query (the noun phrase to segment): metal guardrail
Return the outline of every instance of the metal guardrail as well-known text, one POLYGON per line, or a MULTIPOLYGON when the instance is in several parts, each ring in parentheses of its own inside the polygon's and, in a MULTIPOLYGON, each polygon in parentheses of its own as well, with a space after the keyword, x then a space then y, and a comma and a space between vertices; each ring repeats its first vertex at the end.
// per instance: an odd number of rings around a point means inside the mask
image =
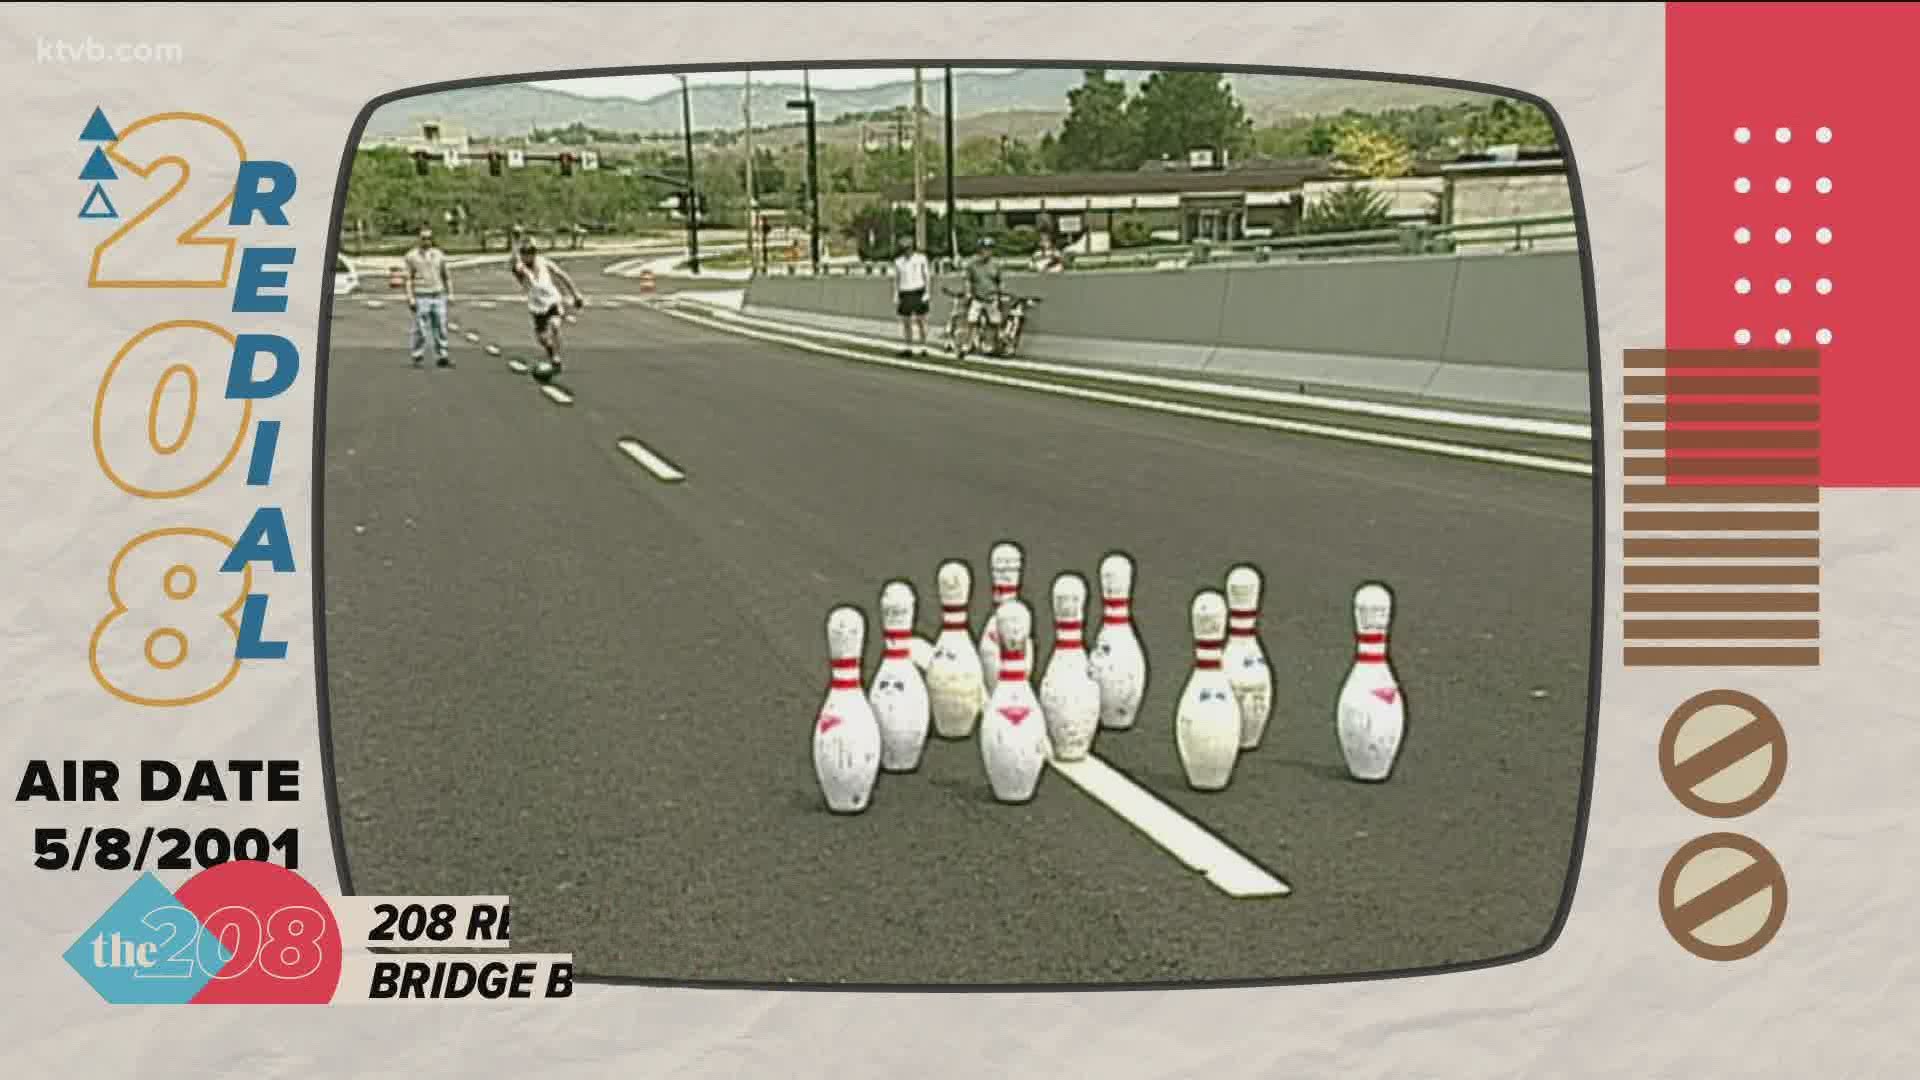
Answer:
MULTIPOLYGON (((1445 225, 1414 225, 1356 232, 1315 234, 1217 243, 1203 242, 1122 249, 1098 254, 1066 254, 1067 270, 1226 265, 1370 256, 1455 254, 1463 249, 1497 246, 1511 252, 1531 251, 1538 243, 1572 241, 1579 238, 1574 215, 1553 215, 1445 225)), ((854 261, 822 265, 821 272, 827 276, 878 276, 891 274, 891 263, 854 261)), ((796 263, 767 271, 791 276, 810 275, 810 268, 796 263)), ((1029 266, 1026 258, 1005 258, 995 260, 1003 269, 1018 270, 1029 266)), ((957 270, 959 263, 950 259, 935 260, 936 271, 957 270)))

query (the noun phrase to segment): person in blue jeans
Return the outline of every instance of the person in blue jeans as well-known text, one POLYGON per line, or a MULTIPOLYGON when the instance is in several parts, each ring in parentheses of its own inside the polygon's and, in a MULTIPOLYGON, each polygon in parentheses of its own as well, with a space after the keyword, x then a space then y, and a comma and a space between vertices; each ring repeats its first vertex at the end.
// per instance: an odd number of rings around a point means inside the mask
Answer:
POLYGON ((414 367, 422 366, 426 345, 432 341, 438 367, 453 367, 449 352, 447 321, 452 288, 444 254, 435 244, 431 227, 421 227, 417 245, 406 253, 404 276, 408 305, 413 317, 410 338, 410 354, 414 367))

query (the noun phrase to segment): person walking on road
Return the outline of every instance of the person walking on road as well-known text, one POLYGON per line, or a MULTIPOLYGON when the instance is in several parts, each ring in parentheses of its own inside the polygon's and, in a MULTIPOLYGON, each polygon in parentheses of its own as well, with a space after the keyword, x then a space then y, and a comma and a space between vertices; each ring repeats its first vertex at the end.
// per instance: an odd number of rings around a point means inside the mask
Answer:
POLYGON ((924 355, 927 340, 928 292, 931 275, 931 267, 925 255, 917 250, 911 239, 900 242, 899 254, 894 261, 896 309, 901 319, 905 346, 897 354, 902 357, 915 355, 916 329, 920 355, 924 355))
POLYGON ((417 244, 404 256, 406 297, 412 320, 410 335, 410 355, 414 367, 422 366, 426 347, 431 341, 439 367, 453 367, 449 352, 447 320, 452 288, 444 253, 435 245, 432 228, 423 226, 419 231, 417 244))

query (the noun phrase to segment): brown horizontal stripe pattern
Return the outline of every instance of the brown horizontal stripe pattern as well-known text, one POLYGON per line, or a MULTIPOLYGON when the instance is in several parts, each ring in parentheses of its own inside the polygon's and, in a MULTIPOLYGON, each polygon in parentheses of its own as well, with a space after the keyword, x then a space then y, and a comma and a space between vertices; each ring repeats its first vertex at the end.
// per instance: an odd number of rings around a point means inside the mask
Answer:
POLYGON ((1819 366, 1819 350, 1755 350, 1737 349, 1672 351, 1648 349, 1626 350, 1624 366, 1629 370, 1726 368, 1739 369, 1785 368, 1813 369, 1819 366))
POLYGON ((1818 620, 1641 619, 1626 621, 1624 637, 1629 640, 1697 641, 1702 640, 1813 640, 1819 637, 1818 620))
POLYGON ((1624 661, 1628 667, 1724 667, 1747 668, 1776 667, 1814 667, 1820 664, 1819 647, 1774 647, 1756 646, 1740 647, 1698 646, 1676 647, 1626 647, 1624 661))
POLYGON ((1623 568, 1623 583, 1627 585, 1818 585, 1820 576, 1818 565, 1638 565, 1630 563, 1623 568))
POLYGON ((1816 531, 1819 527, 1819 514, 1815 511, 1630 511, 1624 514, 1624 528, 1628 531, 1706 531, 1725 532, 1748 531, 1816 531))
POLYGON ((1820 542, 1816 539, 1727 538, 1631 538, 1624 539, 1624 554, 1627 558, 1646 557, 1733 558, 1818 558, 1820 542))
POLYGON ((1629 483, 1624 486, 1624 500, 1629 503, 1692 504, 1784 504, 1791 503, 1806 504, 1819 502, 1820 490, 1817 486, 1782 485, 1778 486, 1756 485, 1711 486, 1707 485, 1670 485, 1662 483, 1629 483))
POLYGON ((1819 449, 1819 431, 1812 429, 1666 429, 1662 430, 1631 430, 1624 433, 1624 449, 1631 450, 1710 449, 1819 449))
POLYGON ((1665 455, 1624 458, 1625 476, 1640 476, 1737 477, 1742 476, 1781 477, 1818 477, 1820 461, 1813 457, 1767 458, 1676 458, 1665 455))
POLYGON ((1626 402, 1623 408, 1623 418, 1628 423, 1752 422, 1816 422, 1820 417, 1818 402, 1662 402, 1626 402))
POLYGON ((1818 376, 1767 375, 1759 376, 1716 375, 1668 375, 1632 375, 1624 378, 1624 392, 1628 396, 1812 396, 1819 392, 1818 376))
POLYGON ((1789 667, 1818 665, 1819 641, 1820 513, 1819 355, 1816 350, 1631 350, 1624 356, 1624 386, 1623 423, 1661 426, 1623 429, 1623 650, 1627 666, 1694 667, 1789 667))
POLYGON ((1817 592, 1746 592, 1724 591, 1650 592, 1630 592, 1625 593, 1623 607, 1625 612, 1711 613, 1817 613, 1819 609, 1819 596, 1817 592))

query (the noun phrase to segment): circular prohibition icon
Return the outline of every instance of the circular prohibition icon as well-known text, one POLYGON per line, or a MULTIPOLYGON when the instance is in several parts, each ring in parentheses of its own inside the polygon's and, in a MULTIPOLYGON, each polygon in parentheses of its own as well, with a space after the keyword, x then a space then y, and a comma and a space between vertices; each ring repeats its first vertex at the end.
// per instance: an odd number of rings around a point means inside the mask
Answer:
POLYGON ((1783 781, 1788 759, 1785 731, 1774 712, 1755 697, 1738 691, 1721 689, 1698 694, 1681 705, 1670 716, 1659 744, 1659 766, 1664 782, 1677 800, 1692 812, 1715 819, 1735 818, 1754 812, 1770 800, 1783 781))
POLYGON ((1789 897, 1784 871, 1769 851, 1755 840, 1736 833, 1715 833, 1701 836, 1683 846, 1670 860, 1659 883, 1659 908, 1664 924, 1677 943, 1694 955, 1711 961, 1736 961, 1750 957, 1768 945, 1783 925, 1789 897))

